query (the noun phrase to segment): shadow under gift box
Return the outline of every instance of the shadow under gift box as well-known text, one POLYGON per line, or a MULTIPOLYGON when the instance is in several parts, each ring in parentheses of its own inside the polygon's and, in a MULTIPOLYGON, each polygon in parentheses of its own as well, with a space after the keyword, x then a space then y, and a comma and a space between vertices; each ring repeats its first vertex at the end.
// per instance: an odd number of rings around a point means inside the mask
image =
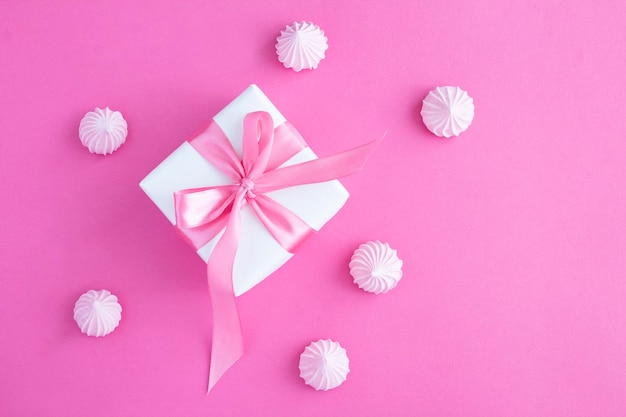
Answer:
MULTIPOLYGON (((180 190, 212 186, 234 184, 232 180, 200 155, 188 142, 184 142, 148 175, 141 181, 140 186, 174 226, 175 218, 174 193, 180 190)), ((293 255, 285 250, 271 235, 248 206, 244 206, 241 212, 241 233, 233 270, 233 286, 235 295, 239 296, 255 286, 289 260, 293 255)), ((326 182, 295 186, 266 193, 270 197, 297 215, 316 231, 332 218, 345 203, 350 195, 337 179, 326 182)), ((215 116, 213 120, 224 132, 237 154, 241 157, 244 118, 249 112, 264 111, 271 114, 275 127, 285 123, 286 119, 256 85, 251 85, 240 95, 215 116)), ((306 147, 284 163, 280 167, 297 164, 318 158, 310 148, 306 147)), ((223 231, 196 252, 206 263, 217 242, 222 235, 223 231)))

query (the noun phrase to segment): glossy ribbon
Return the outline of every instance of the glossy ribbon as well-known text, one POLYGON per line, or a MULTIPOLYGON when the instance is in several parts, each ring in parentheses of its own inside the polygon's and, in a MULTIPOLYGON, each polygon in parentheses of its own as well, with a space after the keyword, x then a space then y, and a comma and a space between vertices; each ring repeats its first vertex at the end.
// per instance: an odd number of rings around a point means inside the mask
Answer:
POLYGON ((209 393, 221 377, 243 354, 243 337, 233 289, 232 271, 239 241, 241 222, 241 209, 247 203, 267 230, 285 250, 293 254, 300 245, 314 230, 298 216, 264 193, 293 186, 329 181, 349 175, 361 169, 380 140, 375 141, 335 155, 285 167, 278 167, 307 146, 295 127, 286 122, 275 128, 271 117, 267 112, 248 113, 244 118, 242 155, 240 159, 225 134, 214 121, 207 129, 190 141, 190 145, 208 161, 233 180, 233 184, 183 190, 175 192, 176 227, 197 250, 225 230, 207 261, 207 275, 213 315, 213 336, 208 388, 209 393))

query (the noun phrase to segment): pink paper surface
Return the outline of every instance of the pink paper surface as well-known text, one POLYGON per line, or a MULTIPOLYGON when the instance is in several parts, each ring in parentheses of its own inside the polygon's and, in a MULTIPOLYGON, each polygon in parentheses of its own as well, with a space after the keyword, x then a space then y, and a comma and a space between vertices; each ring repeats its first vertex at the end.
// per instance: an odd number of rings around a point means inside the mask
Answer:
POLYGON ((0 291, 0 415, 5 416, 495 416, 620 416, 626 414, 626 84, 625 73, 626 6, 620 1, 363 1, 269 0, 257 3, 234 1, 147 2, 7 1, 0 4, 0 191, 0 291), (351 194, 346 206, 279 271, 239 299, 247 353, 205 397, 211 320, 204 265, 138 187, 140 179, 251 83, 257 83, 321 157, 389 133, 363 171, 342 181, 351 194), (352 251, 363 241, 376 239, 389 242, 404 261, 404 277, 396 289, 379 297, 363 292, 352 283, 347 267, 352 251), (437 85, 459 85, 473 97, 477 112, 471 128, 456 139, 438 139, 425 128, 419 115, 422 98, 437 85), (348 350, 351 371, 345 384, 330 392, 316 392, 301 381, 297 367, 299 355, 307 344, 320 338, 333 338, 348 350), (330 38, 327 56, 315 71, 293 72, 279 64, 273 47, 280 30, 297 19, 317 22, 330 38), (121 324, 111 335, 96 339, 81 334, 72 317, 73 302, 86 290, 103 288, 117 295, 123 307, 121 324), (128 122, 128 141, 111 156, 91 155, 77 137, 79 119, 97 106, 121 111, 128 122))

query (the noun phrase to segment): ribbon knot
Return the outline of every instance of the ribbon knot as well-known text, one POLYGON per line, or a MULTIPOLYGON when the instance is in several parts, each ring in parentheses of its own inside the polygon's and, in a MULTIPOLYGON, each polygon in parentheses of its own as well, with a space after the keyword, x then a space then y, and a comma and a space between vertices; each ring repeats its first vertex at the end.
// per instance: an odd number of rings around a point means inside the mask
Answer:
POLYGON ((214 121, 204 131, 189 142, 199 154, 233 180, 231 185, 212 186, 178 191, 174 194, 176 215, 176 227, 197 250, 202 247, 224 231, 212 251, 207 263, 207 275, 213 315, 213 332, 209 379, 209 392, 221 377, 243 354, 243 340, 233 287, 233 266, 238 247, 241 223, 241 210, 246 202, 266 229, 285 250, 294 253, 303 241, 315 231, 294 213, 266 195, 267 192, 294 186, 330 181, 349 175, 361 169, 382 138, 350 150, 331 156, 289 166, 280 166, 307 146, 295 127, 286 122, 275 128, 270 114, 260 111, 247 114, 244 118, 242 157, 238 156, 229 140, 219 126, 214 121))
POLYGON ((239 183, 240 187, 244 189, 246 193, 246 198, 254 199, 256 196, 253 191, 255 185, 253 181, 248 177, 244 177, 239 183))

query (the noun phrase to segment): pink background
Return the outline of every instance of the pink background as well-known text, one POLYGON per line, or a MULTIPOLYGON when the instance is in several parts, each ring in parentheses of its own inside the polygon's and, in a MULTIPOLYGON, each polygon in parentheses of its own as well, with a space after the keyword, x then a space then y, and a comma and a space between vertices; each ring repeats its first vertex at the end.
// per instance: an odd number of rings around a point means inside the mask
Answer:
POLYGON ((622 1, 344 1, 303 0, 158 2, 6 1, 0 1, 0 190, 2 195, 0 253, 0 416, 382 416, 617 416, 626 414, 626 144, 625 7, 622 1), (363 172, 342 181, 352 195, 344 209, 283 268, 239 300, 247 352, 209 396, 205 396, 211 321, 204 266, 137 185, 146 173, 251 83, 257 83, 320 155, 328 155, 390 132, 363 172), (393 292, 378 297, 360 291, 351 281, 346 264, 357 245, 369 239, 388 241, 405 261, 404 278, 393 292), (476 115, 471 128, 456 139, 438 139, 424 128, 419 113, 423 96, 437 85, 459 85, 475 99, 476 115), (303 347, 317 338, 333 338, 346 347, 352 364, 347 383, 331 392, 317 392, 302 383, 296 366, 303 347), (317 70, 297 73, 282 67, 274 53, 275 38, 286 24, 305 19, 320 24, 329 38, 329 51, 317 70), (80 293, 105 287, 118 295, 124 309, 121 325, 112 335, 97 339, 82 335, 72 319, 72 308, 80 293), (81 116, 98 106, 121 110, 130 125, 127 143, 110 157, 89 154, 76 135, 81 116))

